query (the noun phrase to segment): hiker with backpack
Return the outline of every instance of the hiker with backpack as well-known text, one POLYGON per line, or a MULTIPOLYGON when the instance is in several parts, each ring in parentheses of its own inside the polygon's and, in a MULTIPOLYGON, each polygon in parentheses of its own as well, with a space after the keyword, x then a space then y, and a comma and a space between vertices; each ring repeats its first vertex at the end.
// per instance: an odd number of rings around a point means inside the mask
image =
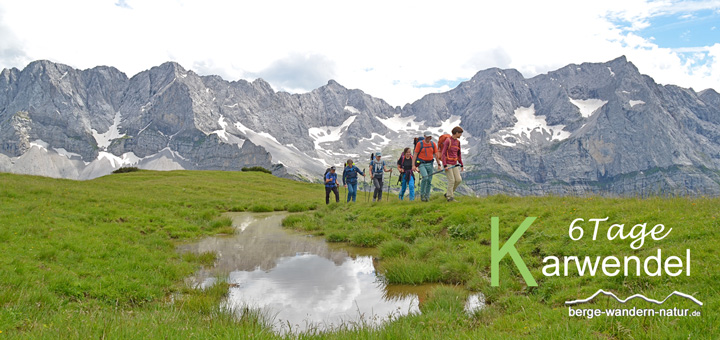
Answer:
POLYGON ((343 177, 342 178, 344 186, 348 189, 347 201, 348 203, 351 199, 354 203, 356 201, 357 191, 357 177, 358 173, 364 177, 365 175, 358 167, 354 165, 352 159, 349 159, 346 163, 343 173, 343 177))
POLYGON ((407 188, 409 187, 409 200, 414 202, 415 196, 415 179, 413 171, 413 162, 412 151, 409 147, 404 149, 403 153, 397 162, 397 166, 400 173, 401 190, 398 197, 402 201, 407 188))
POLYGON ((437 160, 438 162, 438 170, 441 170, 441 166, 439 158, 439 151, 436 144, 432 140, 432 136, 431 132, 427 131, 423 135, 424 139, 416 143, 413 154, 413 171, 419 171, 422 177, 421 180, 420 191, 421 201, 428 202, 430 197, 433 168, 433 162, 437 160))
POLYGON ((334 166, 332 166, 326 170, 324 178, 326 195, 325 200, 326 198, 326 205, 329 204, 330 192, 334 192, 336 203, 339 202, 339 197, 337 177, 336 170, 334 166))
POLYGON ((393 169, 387 169, 385 163, 381 158, 382 155, 381 152, 377 152, 374 159, 371 159, 369 171, 372 175, 372 179, 375 189, 373 195, 373 202, 381 201, 382 197, 383 178, 384 172, 391 172, 393 169))
POLYGON ((454 201, 454 192, 463 180, 460 175, 460 171, 464 171, 464 167, 461 155, 461 148, 459 139, 463 132, 463 128, 457 126, 451 130, 452 135, 444 135, 439 139, 441 150, 441 159, 447 178, 448 186, 445 196, 448 202, 454 201))

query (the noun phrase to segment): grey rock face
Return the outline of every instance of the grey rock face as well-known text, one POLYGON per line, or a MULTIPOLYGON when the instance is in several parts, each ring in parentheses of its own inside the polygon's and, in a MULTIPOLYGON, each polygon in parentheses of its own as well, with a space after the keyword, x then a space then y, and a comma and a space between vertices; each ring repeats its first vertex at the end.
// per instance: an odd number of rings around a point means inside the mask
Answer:
POLYGON ((236 144, 219 143, 216 135, 203 134, 202 126, 205 112, 195 112, 191 92, 192 82, 182 81, 189 74, 175 63, 168 63, 141 73, 130 79, 114 68, 102 67, 80 71, 64 65, 43 61, 32 62, 22 71, 5 69, 0 75, 0 151, 9 158, 8 171, 80 179, 92 178, 107 174, 121 166, 153 164, 154 169, 163 169, 162 164, 169 168, 228 170, 238 170, 245 166, 262 166, 275 169, 277 175, 286 175, 286 169, 273 166, 269 153, 251 142, 236 144), (169 157, 163 162, 157 162, 158 155, 167 148, 169 157), (33 143, 46 145, 46 148, 32 148, 33 143), (46 155, 46 161, 40 161, 41 155, 46 155))
POLYGON ((521 194, 590 192, 598 194, 632 194, 638 191, 673 194, 677 192, 715 195, 720 194, 718 185, 720 152, 718 141, 720 110, 717 93, 711 89, 698 94, 690 89, 658 85, 650 78, 639 73, 636 67, 622 57, 604 64, 569 65, 559 70, 525 80, 510 71, 492 70, 480 72, 471 80, 444 94, 426 97, 413 104, 410 112, 424 111, 425 117, 445 118, 454 115, 461 116, 464 128, 476 139, 470 138, 469 145, 478 148, 468 157, 476 167, 467 175, 470 185, 478 192, 496 193, 500 192, 521 194), (470 98, 483 98, 480 102, 469 101, 459 107, 454 104, 474 91, 470 98), (532 114, 517 114, 518 107, 528 109, 532 114), (521 125, 524 130, 508 131, 521 125), (437 107, 431 103, 449 103, 437 107), (656 174, 649 178, 647 172, 656 174))
POLYGON ((103 66, 84 71, 45 61, 34 62, 23 70, 11 69, 0 72, 0 154, 0 170, 73 178, 93 178, 107 173, 120 166, 131 165, 155 169, 206 169, 233 170, 257 165, 272 169, 276 175, 316 181, 326 166, 342 164, 349 157, 365 168, 370 152, 382 151, 391 165, 404 147, 411 146, 412 139, 428 129, 438 136, 459 125, 465 129, 463 140, 466 184, 478 194, 601 194, 624 195, 649 193, 720 195, 720 95, 711 89, 697 93, 691 89, 657 84, 623 57, 604 63, 573 64, 526 80, 517 70, 487 69, 448 92, 428 95, 399 109, 357 90, 347 89, 331 79, 328 84, 303 95, 277 92, 264 80, 228 82, 216 76, 200 76, 171 61, 129 78, 115 69, 103 66))

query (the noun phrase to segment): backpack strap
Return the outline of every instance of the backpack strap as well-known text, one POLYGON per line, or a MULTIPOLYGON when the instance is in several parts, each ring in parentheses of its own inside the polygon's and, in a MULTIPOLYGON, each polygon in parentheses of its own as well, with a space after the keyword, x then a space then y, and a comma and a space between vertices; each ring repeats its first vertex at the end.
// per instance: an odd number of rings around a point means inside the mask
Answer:
MULTIPOLYGON (((424 141, 419 142, 421 145, 417 155, 419 156, 422 152, 424 148, 424 141)), ((436 152, 437 154, 437 149, 436 144, 432 141, 431 140, 431 145, 433 149, 433 156, 436 152)))

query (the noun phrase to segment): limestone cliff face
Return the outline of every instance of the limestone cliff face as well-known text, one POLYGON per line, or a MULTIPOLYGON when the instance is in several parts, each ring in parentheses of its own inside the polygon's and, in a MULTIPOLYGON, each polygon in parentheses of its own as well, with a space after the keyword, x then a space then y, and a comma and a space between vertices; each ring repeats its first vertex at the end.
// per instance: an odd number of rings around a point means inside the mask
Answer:
POLYGON ((246 166, 263 166, 274 171, 279 175, 286 175, 286 170, 281 166, 273 165, 270 154, 263 148, 238 138, 232 144, 221 140, 216 134, 204 133, 201 123, 196 123, 205 112, 194 112, 191 89, 183 80, 188 75, 178 64, 168 63, 141 73, 130 79, 114 68, 100 67, 88 70, 76 70, 65 65, 42 61, 30 63, 24 70, 4 70, 0 76, 0 150, 6 157, 0 160, 0 165, 4 171, 77 179, 86 179, 104 175, 121 166, 137 166, 159 170, 186 169, 238 170, 246 166))
POLYGON ((622 57, 606 63, 570 65, 556 71, 526 80, 514 70, 489 70, 478 73, 475 77, 446 93, 428 96, 406 107, 404 114, 413 114, 422 119, 442 120, 454 116, 459 117, 465 130, 471 135, 468 145, 475 148, 470 158, 476 166, 466 176, 472 187, 479 193, 511 192, 520 194, 569 193, 588 192, 618 194, 651 193, 720 195, 718 170, 720 165, 720 95, 710 89, 697 94, 691 89, 658 85, 649 77, 640 74, 634 65, 622 57))
POLYGON ((0 75, 0 170, 70 178, 92 178, 106 174, 118 167, 131 165, 154 169, 207 169, 238 170, 245 166, 264 166, 283 176, 316 181, 326 166, 339 165, 350 157, 363 166, 371 152, 384 151, 387 161, 393 163, 399 152, 426 129, 439 136, 458 124, 466 130, 462 140, 467 170, 465 180, 476 193, 543 194, 605 193, 626 195, 650 193, 720 195, 720 95, 711 89, 697 93, 691 89, 659 85, 623 57, 608 62, 573 65, 528 79, 515 70, 487 69, 448 92, 433 94, 400 108, 356 90, 347 89, 331 79, 328 84, 303 95, 275 92, 265 80, 228 82, 216 76, 200 76, 171 61, 129 78, 111 66, 82 70, 45 61, 33 62, 23 70, 5 69, 0 75))

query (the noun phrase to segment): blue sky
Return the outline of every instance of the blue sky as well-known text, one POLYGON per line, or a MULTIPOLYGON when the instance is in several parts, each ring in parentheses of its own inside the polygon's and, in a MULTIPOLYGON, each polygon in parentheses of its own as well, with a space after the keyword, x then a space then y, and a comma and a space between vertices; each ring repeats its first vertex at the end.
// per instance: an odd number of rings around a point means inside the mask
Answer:
MULTIPOLYGON (((652 16, 647 19, 647 27, 637 30, 637 34, 657 44, 662 47, 675 48, 683 48, 709 46, 720 41, 720 11, 716 10, 705 10, 695 11, 685 11, 677 13, 662 13, 652 16)), ((612 21, 619 27, 626 30, 632 30, 632 23, 630 22, 616 19, 612 21)))
POLYGON ((681 48, 709 46, 719 41, 720 31, 717 26, 720 26, 720 12, 709 10, 703 10, 692 13, 680 13, 676 14, 659 16, 649 19, 650 26, 640 31, 639 34, 645 38, 650 39, 660 46, 674 48, 681 48))
MULTIPOLYGON (((661 49, 668 51, 673 55, 684 70, 684 75, 675 76, 676 81, 664 80, 665 83, 673 83, 687 87, 693 87, 699 90, 710 87, 717 89, 720 84, 720 76, 718 71, 720 58, 720 1, 648 1, 646 11, 641 15, 621 17, 612 17, 608 20, 627 36, 638 36, 647 43, 634 48, 647 50, 652 52, 661 49), (697 81, 688 80, 693 78, 697 81)), ((668 68, 667 63, 659 68, 668 68)))
POLYGON ((415 0, 344 2, 325 0, 230 1, 226 0, 68 0, 0 0, 0 69, 14 67, 21 69, 34 60, 45 59, 83 69, 103 65, 113 66, 130 76, 168 61, 174 61, 202 75, 218 74, 227 80, 264 78, 276 89, 291 92, 306 92, 323 85, 331 78, 348 88, 358 88, 393 105, 403 105, 430 93, 448 90, 486 68, 516 69, 528 78, 560 68, 570 63, 605 62, 623 55, 641 71, 662 84, 673 84, 700 90, 711 87, 720 90, 720 0, 679 1, 629 0, 584 1, 570 0, 437 1, 415 0))

